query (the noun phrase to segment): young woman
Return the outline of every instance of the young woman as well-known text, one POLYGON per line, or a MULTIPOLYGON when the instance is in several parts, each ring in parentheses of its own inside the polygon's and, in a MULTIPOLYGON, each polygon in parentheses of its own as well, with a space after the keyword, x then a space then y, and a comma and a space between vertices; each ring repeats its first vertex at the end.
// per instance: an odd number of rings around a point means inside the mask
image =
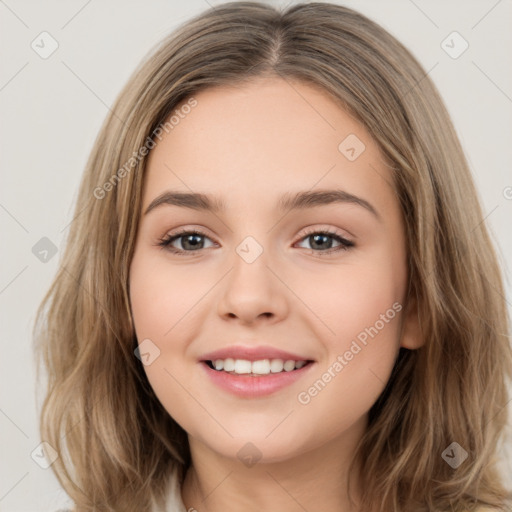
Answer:
POLYGON ((130 79, 101 130, 83 176, 73 222, 60 270, 40 309, 36 332, 37 348, 50 378, 41 414, 41 437, 60 454, 52 468, 79 511, 224 511, 228 510, 397 512, 507 510, 512 501, 495 466, 505 424, 512 362, 501 276, 467 164, 442 100, 422 67, 398 41, 378 25, 349 8, 323 3, 298 4, 281 12, 263 3, 233 2, 213 8, 182 26, 156 49, 130 79))

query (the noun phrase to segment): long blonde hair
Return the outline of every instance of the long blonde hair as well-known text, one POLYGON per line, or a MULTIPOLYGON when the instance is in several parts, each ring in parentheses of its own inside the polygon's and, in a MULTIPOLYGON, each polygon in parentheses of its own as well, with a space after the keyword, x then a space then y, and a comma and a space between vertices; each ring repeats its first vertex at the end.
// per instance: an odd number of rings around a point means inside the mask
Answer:
POLYGON ((73 220, 57 276, 38 310, 34 332, 36 356, 47 372, 47 387, 40 418, 41 439, 51 444, 60 455, 51 467, 78 510, 148 511, 154 501, 162 502, 171 469, 177 469, 181 479, 191 462, 186 432, 167 413, 149 385, 141 362, 133 355, 136 344, 128 292, 128 274, 138 225, 147 154, 139 149, 149 145, 177 106, 207 87, 238 83, 266 75, 318 85, 367 128, 394 167, 394 184, 406 227, 411 297, 415 298, 426 344, 418 350, 401 349, 388 385, 369 412, 369 424, 358 450, 364 494, 363 510, 396 511, 466 510, 479 503, 504 508, 511 501, 495 466, 507 419, 507 389, 512 376, 512 358, 501 274, 463 151, 439 94, 422 67, 402 44, 370 19, 346 7, 324 3, 295 4, 282 12, 270 6, 251 2, 232 2, 212 8, 180 27, 149 54, 124 87, 100 131, 83 174, 73 220), (468 460, 452 469, 441 454, 454 441, 468 453, 468 460))

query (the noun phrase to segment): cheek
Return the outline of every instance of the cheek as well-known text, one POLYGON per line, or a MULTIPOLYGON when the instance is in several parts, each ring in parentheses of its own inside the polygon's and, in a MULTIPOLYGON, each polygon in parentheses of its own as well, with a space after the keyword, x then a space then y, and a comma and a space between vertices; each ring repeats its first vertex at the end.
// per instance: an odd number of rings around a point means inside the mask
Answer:
POLYGON ((403 290, 406 274, 405 269, 398 265, 400 255, 394 255, 389 251, 366 262, 358 259, 357 264, 345 265, 324 275, 317 274, 311 279, 303 279, 301 290, 308 305, 321 321, 316 323, 316 335, 323 343, 326 354, 315 380, 306 384, 302 390, 305 394, 300 404, 311 403, 310 414, 314 410, 319 413, 330 404, 345 404, 340 408, 333 408, 332 411, 341 411, 337 421, 342 421, 343 415, 353 417, 348 411, 352 411, 355 416, 368 410, 385 387, 398 354, 403 290))
MULTIPOLYGON (((326 356, 315 375, 304 384, 296 398, 302 413, 300 416, 316 423, 316 427, 312 429, 322 436, 329 437, 347 429, 368 412, 384 389, 389 379, 399 348, 399 335, 402 306, 392 291, 392 286, 374 286, 355 288, 353 293, 332 296, 329 303, 332 311, 330 326, 336 334, 323 336, 326 356)), ((353 275, 354 280, 360 285, 357 275, 353 275)), ((346 280, 347 287, 351 281, 346 280)))
MULTIPOLYGON (((404 269, 395 264, 392 258, 381 258, 367 262, 359 261, 355 264, 341 265, 337 268, 332 267, 323 272, 300 272, 294 283, 294 289, 316 318, 312 325, 316 325, 318 338, 322 340, 332 349, 342 350, 347 341, 354 339, 361 333, 364 339, 364 331, 378 323, 377 328, 382 328, 381 315, 386 315, 385 320, 393 319, 397 313, 395 303, 399 304, 402 299, 405 274, 404 269)), ((386 322, 387 331, 396 331, 397 322, 386 322)))
POLYGON ((172 268, 162 257, 156 258, 148 251, 136 250, 130 268, 130 300, 135 330, 141 353, 143 344, 150 340, 149 349, 152 358, 143 367, 149 382, 159 400, 172 417, 187 431, 194 428, 194 417, 200 417, 204 411, 199 408, 192 410, 190 396, 183 391, 190 386, 187 369, 183 363, 185 357, 188 340, 193 338, 196 334, 194 330, 199 323, 193 321, 194 312, 198 305, 198 301, 205 292, 200 285, 198 277, 189 272, 182 272, 179 266, 172 268))
POLYGON ((161 340, 168 339, 181 324, 190 322, 195 312, 195 307, 208 292, 212 285, 191 268, 186 269, 185 266, 169 264, 162 255, 155 257, 147 252, 141 251, 140 254, 135 253, 130 270, 130 298, 135 327, 138 339, 154 337, 161 340))

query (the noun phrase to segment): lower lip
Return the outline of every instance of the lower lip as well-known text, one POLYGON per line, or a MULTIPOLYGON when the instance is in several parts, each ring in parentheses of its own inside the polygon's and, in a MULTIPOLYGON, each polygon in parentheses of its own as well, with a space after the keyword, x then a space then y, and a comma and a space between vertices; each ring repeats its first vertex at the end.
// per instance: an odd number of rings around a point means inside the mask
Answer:
POLYGON ((278 373, 259 376, 241 375, 235 375, 222 371, 218 371, 209 367, 206 362, 201 362, 201 365, 215 385, 239 397, 250 398, 265 396, 274 393, 295 382, 307 373, 315 362, 311 362, 299 369, 288 372, 285 371, 278 373))

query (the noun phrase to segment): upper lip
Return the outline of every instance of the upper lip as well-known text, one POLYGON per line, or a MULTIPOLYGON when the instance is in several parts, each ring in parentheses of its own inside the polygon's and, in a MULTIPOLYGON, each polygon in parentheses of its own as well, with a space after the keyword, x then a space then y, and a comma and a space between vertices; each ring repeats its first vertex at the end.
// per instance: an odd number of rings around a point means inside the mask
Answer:
POLYGON ((308 361, 312 359, 300 355, 282 350, 269 346, 251 346, 233 345, 202 355, 200 359, 202 361, 214 361, 218 359, 225 359, 229 358, 236 359, 240 359, 252 361, 267 359, 276 359, 300 361, 308 361))

